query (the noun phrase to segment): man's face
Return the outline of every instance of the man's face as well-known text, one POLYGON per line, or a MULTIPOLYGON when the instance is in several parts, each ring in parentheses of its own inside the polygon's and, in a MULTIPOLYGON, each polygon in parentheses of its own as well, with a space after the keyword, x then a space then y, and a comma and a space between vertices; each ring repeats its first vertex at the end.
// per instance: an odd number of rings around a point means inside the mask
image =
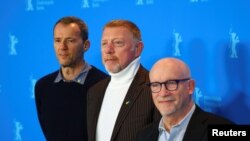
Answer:
POLYGON ((128 66, 134 59, 140 55, 140 51, 138 51, 137 47, 138 41, 135 40, 132 34, 127 28, 123 27, 108 27, 104 29, 102 36, 101 44, 102 60, 105 67, 109 72, 115 73, 119 72, 128 66))
POLYGON ((73 23, 67 25, 60 23, 58 24, 57 24, 54 30, 54 47, 56 54, 58 60, 62 67, 72 67, 74 66, 82 60, 83 56, 84 48, 83 41, 81 37, 79 28, 77 24, 73 23))
MULTIPOLYGON (((155 105, 160 112, 163 116, 168 116, 177 114, 177 115, 183 111, 184 111, 186 105, 188 105, 189 100, 192 93, 192 87, 189 87, 189 82, 194 80, 187 80, 185 81, 181 81, 176 85, 178 86, 176 90, 170 91, 166 89, 165 85, 162 85, 160 91, 156 93, 152 93, 152 97, 155 104, 155 105)), ((165 82, 169 80, 176 80, 180 79, 189 78, 189 76, 185 76, 181 75, 180 70, 174 67, 168 66, 164 66, 158 65, 157 67, 153 69, 150 73, 150 82, 165 82)))

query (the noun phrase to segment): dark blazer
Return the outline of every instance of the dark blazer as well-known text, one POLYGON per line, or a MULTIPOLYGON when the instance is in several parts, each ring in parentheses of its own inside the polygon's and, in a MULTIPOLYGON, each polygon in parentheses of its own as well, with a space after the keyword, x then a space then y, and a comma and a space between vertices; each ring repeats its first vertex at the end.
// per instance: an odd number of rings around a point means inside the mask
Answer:
MULTIPOLYGON (((208 132, 207 127, 208 125, 223 124, 232 124, 234 123, 224 118, 211 113, 206 112, 196 105, 196 108, 189 122, 185 134, 184 132, 183 141, 206 141, 208 140, 207 137, 208 132)), ((136 140, 137 141, 158 141, 159 132, 158 128, 159 126, 159 122, 155 122, 150 125, 138 133, 136 140)))
MULTIPOLYGON (((129 88, 122 105, 117 118, 116 121, 111 138, 111 141, 131 141, 135 140, 137 132, 147 125, 151 123, 155 120, 159 120, 161 116, 159 112, 155 107, 152 98, 150 89, 146 85, 149 81, 149 75, 147 70, 140 65, 137 73, 129 88)), ((93 86, 89 91, 87 97, 87 121, 88 137, 89 137, 88 141, 95 141, 97 123, 99 114, 104 96, 107 87, 109 83, 111 78, 109 77, 93 86)))

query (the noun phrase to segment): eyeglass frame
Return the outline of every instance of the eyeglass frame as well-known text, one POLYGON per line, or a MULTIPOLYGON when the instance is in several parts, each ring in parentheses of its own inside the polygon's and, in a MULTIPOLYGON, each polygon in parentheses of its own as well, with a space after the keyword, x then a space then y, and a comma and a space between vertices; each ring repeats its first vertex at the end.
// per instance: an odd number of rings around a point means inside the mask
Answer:
POLYGON ((179 82, 191 80, 191 78, 183 78, 185 79, 180 79, 168 80, 164 82, 153 82, 147 83, 147 86, 149 86, 151 90, 152 93, 157 93, 161 91, 163 83, 165 87, 165 89, 167 89, 169 91, 173 91, 177 90, 179 85, 179 82), (152 87, 151 89, 152 84, 160 84, 160 88, 159 91, 152 91, 152 87), (171 89, 171 90, 168 88, 168 85, 172 83, 169 82, 175 82, 176 84, 176 88, 175 89, 171 89))

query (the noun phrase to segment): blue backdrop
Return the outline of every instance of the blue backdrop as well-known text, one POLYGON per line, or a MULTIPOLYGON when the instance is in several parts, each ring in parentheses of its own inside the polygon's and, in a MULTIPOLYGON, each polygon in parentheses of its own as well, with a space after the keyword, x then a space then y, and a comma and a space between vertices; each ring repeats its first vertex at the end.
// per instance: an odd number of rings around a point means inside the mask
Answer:
POLYGON ((89 27, 91 46, 85 57, 88 62, 104 70, 101 62, 100 45, 101 33, 103 25, 107 22, 113 19, 127 19, 136 23, 142 31, 142 35, 145 46, 142 56, 142 62, 146 68, 150 69, 157 60, 163 57, 177 57, 185 61, 191 68, 193 77, 197 83, 194 95, 195 102, 204 109, 224 116, 239 124, 250 124, 250 20, 250 0, 125 0, 25 0, 9 0, 0 2, 0 67, 0 141, 45 141, 37 119, 34 97, 34 86, 37 80, 43 76, 59 68, 53 49, 53 28, 54 24, 59 18, 70 15, 77 16, 85 20, 89 27))

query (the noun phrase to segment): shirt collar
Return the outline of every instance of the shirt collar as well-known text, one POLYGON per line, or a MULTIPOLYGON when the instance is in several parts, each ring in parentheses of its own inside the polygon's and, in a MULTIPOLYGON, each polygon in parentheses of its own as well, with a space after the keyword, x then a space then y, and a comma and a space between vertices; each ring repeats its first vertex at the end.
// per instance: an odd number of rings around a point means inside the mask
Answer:
POLYGON ((186 129, 188 124, 195 109, 195 104, 194 104, 191 109, 188 113, 176 126, 181 126, 185 131, 186 129))
POLYGON ((79 76, 75 77, 72 81, 66 81, 63 77, 61 70, 62 69, 60 69, 56 78, 54 81, 56 83, 61 82, 59 81, 70 82, 75 82, 83 85, 87 76, 87 72, 92 68, 91 64, 90 66, 86 61, 85 64, 81 71, 78 75, 79 76))
POLYGON ((165 126, 164 128, 163 118, 161 118, 158 129, 160 133, 161 132, 166 131, 165 126))
POLYGON ((128 66, 119 72, 118 73, 114 73, 108 72, 109 73, 111 77, 111 81, 114 82, 119 83, 119 82, 123 83, 121 82, 126 82, 133 79, 137 72, 139 68, 140 64, 140 56, 138 57, 131 62, 128 66))
MULTIPOLYGON (((194 111, 196 107, 195 104, 194 104, 191 109, 185 117, 177 124, 172 127, 180 126, 185 129, 186 129, 189 122, 194 111)), ((161 118, 158 129, 160 133, 161 132, 166 131, 165 126, 164 128, 163 118, 161 118)))

